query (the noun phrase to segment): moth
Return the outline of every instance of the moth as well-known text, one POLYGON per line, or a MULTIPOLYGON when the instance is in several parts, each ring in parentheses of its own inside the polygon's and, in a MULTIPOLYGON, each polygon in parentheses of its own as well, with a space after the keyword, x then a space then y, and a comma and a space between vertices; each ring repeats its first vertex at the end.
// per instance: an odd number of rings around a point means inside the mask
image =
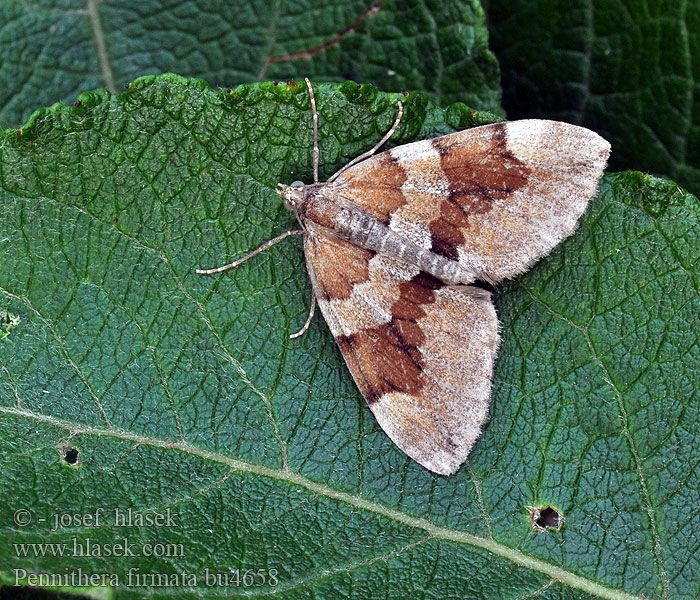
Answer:
POLYGON ((303 234, 305 259, 312 287, 311 311, 300 335, 310 324, 316 301, 359 389, 381 427, 404 453, 429 470, 445 476, 455 473, 471 451, 488 413, 493 368, 499 342, 499 323, 492 300, 491 285, 522 273, 573 232, 596 189, 611 150, 608 142, 594 132, 578 126, 546 120, 525 120, 485 125, 375 153, 397 129, 404 109, 399 101, 395 124, 373 148, 352 160, 323 183, 318 181, 318 117, 313 88, 306 78, 312 111, 314 143, 313 184, 278 185, 286 207, 294 212, 302 228, 286 232, 241 259, 221 268, 196 271, 204 275, 226 271, 291 234, 303 234))

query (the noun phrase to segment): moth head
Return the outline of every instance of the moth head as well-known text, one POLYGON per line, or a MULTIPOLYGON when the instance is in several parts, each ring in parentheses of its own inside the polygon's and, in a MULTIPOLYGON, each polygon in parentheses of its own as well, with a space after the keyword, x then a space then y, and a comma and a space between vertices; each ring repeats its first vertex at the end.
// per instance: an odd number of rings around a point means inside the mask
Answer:
POLYGON ((280 189, 275 191, 284 199, 285 208, 294 212, 298 212, 304 202, 305 196, 304 184, 300 181, 295 181, 290 185, 278 184, 280 189))

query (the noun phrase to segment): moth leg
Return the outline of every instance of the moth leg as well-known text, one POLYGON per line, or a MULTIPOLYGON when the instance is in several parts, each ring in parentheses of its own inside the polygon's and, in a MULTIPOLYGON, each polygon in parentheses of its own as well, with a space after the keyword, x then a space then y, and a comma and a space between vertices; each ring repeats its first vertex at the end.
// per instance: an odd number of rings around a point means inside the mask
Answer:
POLYGON ((290 230, 274 238, 267 241, 258 248, 239 259, 233 262, 223 266, 211 269, 195 269, 195 273, 202 275, 210 275, 222 272, 236 267, 261 252, 270 248, 270 247, 291 235, 300 234, 305 233, 299 229, 294 230, 290 230))
POLYGON ((319 159, 318 136, 318 117, 314 93, 310 82, 308 78, 305 78, 309 94, 313 118, 313 165, 314 183, 318 183, 318 169, 319 159))
POLYGON ((316 302, 316 296, 312 290, 311 300, 311 304, 308 316, 306 321, 302 328, 297 332, 288 336, 292 339, 299 337, 305 333, 308 329, 310 325, 315 312, 316 302))
POLYGON ((403 113, 403 104, 398 100, 398 111, 397 116, 392 126, 377 144, 369 150, 353 159, 336 172, 328 179, 326 183, 330 183, 345 171, 357 163, 373 155, 393 134, 396 130, 401 120, 403 113))

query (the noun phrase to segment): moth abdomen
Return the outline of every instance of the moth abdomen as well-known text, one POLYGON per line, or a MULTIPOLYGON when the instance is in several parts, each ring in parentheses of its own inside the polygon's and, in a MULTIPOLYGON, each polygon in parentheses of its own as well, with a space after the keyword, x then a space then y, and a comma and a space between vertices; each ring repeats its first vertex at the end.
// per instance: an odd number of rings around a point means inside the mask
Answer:
POLYGON ((423 247, 391 228, 374 216, 349 204, 336 202, 319 195, 308 198, 304 206, 303 218, 307 221, 311 221, 331 231, 336 238, 344 240, 361 247, 415 266, 419 269, 449 284, 467 284, 476 279, 474 275, 466 270, 456 261, 439 255, 423 247))

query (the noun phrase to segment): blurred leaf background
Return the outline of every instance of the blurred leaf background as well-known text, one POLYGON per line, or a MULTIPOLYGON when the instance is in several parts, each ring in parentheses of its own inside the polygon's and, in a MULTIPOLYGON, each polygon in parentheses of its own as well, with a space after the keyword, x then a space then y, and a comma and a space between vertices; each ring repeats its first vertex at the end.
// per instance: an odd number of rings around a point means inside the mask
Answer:
POLYGON ((30 3, 8 0, 0 12, 0 122, 11 128, 21 125, 32 111, 57 101, 71 103, 81 92, 102 86, 115 93, 137 76, 170 72, 204 79, 214 86, 226 87, 246 82, 308 78, 331 81, 354 80, 373 84, 383 91, 422 90, 443 105, 460 100, 475 109, 507 114, 510 119, 532 117, 559 119, 593 128, 613 143, 611 169, 636 169, 672 179, 697 195, 700 182, 700 3, 677 0, 658 2, 595 0, 589 2, 488 0, 485 12, 478 1, 434 2, 422 0, 328 1, 313 3, 258 0, 247 2, 159 0, 142 2, 46 0, 30 3))

